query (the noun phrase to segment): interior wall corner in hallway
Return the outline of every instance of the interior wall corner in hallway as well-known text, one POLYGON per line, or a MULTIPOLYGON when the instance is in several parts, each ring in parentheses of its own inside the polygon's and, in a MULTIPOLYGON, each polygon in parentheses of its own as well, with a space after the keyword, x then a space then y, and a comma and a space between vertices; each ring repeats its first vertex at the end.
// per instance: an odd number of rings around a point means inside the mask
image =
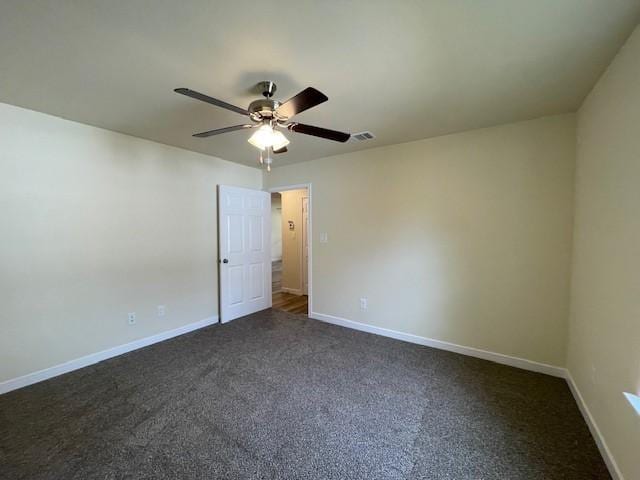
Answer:
POLYGON ((278 261, 282 260, 282 202, 281 193, 275 192, 271 194, 271 223, 272 227, 271 248, 271 258, 272 262, 278 261))

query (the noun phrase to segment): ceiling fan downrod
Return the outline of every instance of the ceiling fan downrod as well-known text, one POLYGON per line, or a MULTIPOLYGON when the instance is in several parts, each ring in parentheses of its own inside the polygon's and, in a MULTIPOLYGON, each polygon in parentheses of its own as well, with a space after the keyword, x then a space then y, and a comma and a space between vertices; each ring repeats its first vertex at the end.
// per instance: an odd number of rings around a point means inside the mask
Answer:
POLYGON ((277 88, 275 83, 271 81, 263 81, 258 84, 259 86, 262 90, 262 95, 266 98, 271 98, 275 92, 277 88))

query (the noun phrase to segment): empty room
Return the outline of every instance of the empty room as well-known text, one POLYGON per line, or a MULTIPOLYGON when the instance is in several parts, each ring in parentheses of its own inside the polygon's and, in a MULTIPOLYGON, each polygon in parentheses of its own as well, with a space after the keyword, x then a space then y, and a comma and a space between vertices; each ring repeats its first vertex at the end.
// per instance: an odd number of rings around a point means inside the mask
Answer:
POLYGON ((251 0, 129 0, 1 0, 0 13, 0 480, 174 479, 457 480, 640 480, 640 0, 251 0))

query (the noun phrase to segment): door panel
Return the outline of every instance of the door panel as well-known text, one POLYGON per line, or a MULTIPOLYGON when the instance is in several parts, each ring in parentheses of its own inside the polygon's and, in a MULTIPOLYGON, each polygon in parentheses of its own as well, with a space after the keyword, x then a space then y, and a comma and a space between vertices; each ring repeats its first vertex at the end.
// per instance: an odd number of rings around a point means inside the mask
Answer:
POLYGON ((227 218, 228 231, 227 235, 229 252, 231 254, 242 254, 244 250, 243 242, 244 240, 243 223, 243 219, 241 215, 229 215, 227 218))
POLYGON ((250 228, 249 229, 250 247, 252 252, 259 252, 264 249, 263 238, 264 236, 263 231, 264 225, 264 221, 263 217, 253 215, 248 217, 249 223, 250 228))
POLYGON ((243 293, 244 287, 243 265, 237 265, 228 267, 228 278, 229 300, 229 305, 237 305, 242 303, 244 297, 243 293))
POLYGON ((265 295, 264 288, 264 265, 260 263, 250 265, 250 269, 251 289, 250 297, 253 301, 261 298, 265 295))
POLYGON ((220 261, 219 265, 220 283, 220 316, 223 323, 245 315, 271 307, 271 263, 270 240, 271 235, 270 206, 270 193, 260 191, 220 185, 218 189, 219 201, 219 234, 220 242, 219 249, 220 261))

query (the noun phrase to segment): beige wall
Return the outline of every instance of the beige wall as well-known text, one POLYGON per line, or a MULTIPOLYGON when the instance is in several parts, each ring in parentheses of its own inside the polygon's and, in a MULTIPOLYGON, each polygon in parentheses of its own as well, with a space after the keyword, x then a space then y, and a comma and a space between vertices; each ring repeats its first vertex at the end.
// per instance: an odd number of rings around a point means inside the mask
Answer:
POLYGON ((303 232, 302 225, 303 221, 302 208, 302 198, 308 195, 306 188, 281 192, 282 196, 282 247, 283 257, 282 288, 292 293, 303 294, 302 261, 303 248, 302 250, 303 232), (288 220, 294 221, 294 230, 289 230, 288 220))
POLYGON ((622 395, 623 391, 640 394, 640 29, 636 30, 584 103, 578 115, 576 214, 568 367, 626 480, 640 479, 640 420, 622 395))
POLYGON ((263 178, 268 186, 313 182, 313 285, 314 311, 391 329, 556 365, 565 365, 572 230, 573 186, 575 151, 575 116, 563 115, 368 150, 277 168, 263 178), (368 297, 368 311, 360 311, 359 297, 368 297), (328 233, 328 243, 318 243, 321 232, 328 233))
POLYGON ((261 188, 261 171, 206 156, 6 105, 0 103, 0 288, 2 303, 0 322, 0 382, 130 341, 217 315, 217 262, 216 185, 220 183, 261 188), (127 312, 137 312, 137 325, 127 325, 127 312), (157 305, 167 305, 167 316, 157 319, 157 305))

